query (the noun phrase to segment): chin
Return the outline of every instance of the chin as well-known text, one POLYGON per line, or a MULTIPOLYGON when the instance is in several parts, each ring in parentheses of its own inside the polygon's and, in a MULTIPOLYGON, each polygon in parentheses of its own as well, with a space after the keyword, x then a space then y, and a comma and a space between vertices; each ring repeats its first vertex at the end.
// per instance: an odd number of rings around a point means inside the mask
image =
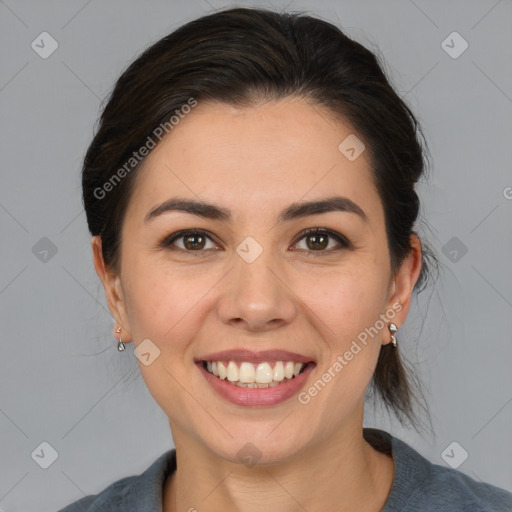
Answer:
POLYGON ((277 433, 268 435, 268 432, 272 432, 272 429, 258 430, 253 429, 254 435, 249 428, 236 434, 232 432, 233 439, 226 435, 222 441, 216 440, 216 442, 207 445, 210 451, 216 456, 230 463, 250 468, 256 466, 266 466, 279 464, 288 462, 301 453, 304 448, 304 444, 299 438, 299 436, 289 432, 277 433))

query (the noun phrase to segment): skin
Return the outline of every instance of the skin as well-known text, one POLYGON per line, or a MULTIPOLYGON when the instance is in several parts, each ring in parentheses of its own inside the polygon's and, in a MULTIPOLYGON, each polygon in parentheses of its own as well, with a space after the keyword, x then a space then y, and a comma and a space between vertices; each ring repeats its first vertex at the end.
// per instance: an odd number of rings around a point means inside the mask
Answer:
POLYGON ((99 236, 92 239, 95 268, 104 285, 108 304, 124 341, 137 345, 149 337, 161 353, 148 367, 139 362, 140 371, 153 397, 168 416, 177 452, 178 471, 164 483, 163 510, 262 511, 331 510, 334 502, 340 511, 380 511, 392 486, 394 466, 392 458, 376 451, 362 437, 364 395, 373 374, 381 345, 391 342, 388 324, 305 406, 295 396, 275 406, 250 408, 236 405, 217 395, 194 364, 194 358, 218 350, 246 348, 256 351, 277 348, 305 354, 317 363, 303 390, 308 388, 350 347, 353 340, 395 304, 403 306, 392 320, 399 328, 406 319, 413 289, 421 270, 421 244, 415 235, 411 237, 411 251, 396 274, 391 271, 382 204, 374 185, 366 151, 351 163, 337 148, 341 141, 355 131, 346 123, 335 121, 328 110, 297 97, 237 109, 220 103, 199 103, 147 157, 126 212, 122 232, 120 272, 115 272, 104 264, 99 236), (368 217, 367 223, 353 212, 330 212, 278 223, 277 214, 291 203, 335 196, 345 196, 359 205, 368 217), (143 218, 155 206, 175 196, 206 201, 232 209, 232 222, 205 219, 183 212, 168 212, 146 223, 143 218), (332 230, 346 236, 354 246, 347 250, 332 238, 319 249, 314 248, 315 237, 300 235, 304 229, 317 227, 332 230), (171 232, 198 227, 211 233, 210 239, 197 240, 184 238, 174 241, 174 250, 158 246, 171 232), (250 265, 236 253, 236 247, 248 236, 252 236, 264 250, 250 265), (239 462, 237 452, 250 441, 262 453, 258 464, 248 468, 239 462))

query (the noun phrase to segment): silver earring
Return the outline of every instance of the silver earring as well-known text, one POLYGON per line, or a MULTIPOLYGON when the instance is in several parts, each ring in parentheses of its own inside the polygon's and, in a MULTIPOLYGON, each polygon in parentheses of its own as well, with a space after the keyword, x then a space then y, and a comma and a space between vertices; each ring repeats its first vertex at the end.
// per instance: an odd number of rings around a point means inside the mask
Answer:
MULTIPOLYGON (((122 343, 121 335, 118 341, 118 347, 117 345, 118 351, 125 351, 125 345, 123 341, 122 343)), ((116 331, 116 333, 120 333, 121 331, 121 327, 119 327, 116 331)))
POLYGON ((389 329, 391 333, 391 342, 394 348, 395 347, 396 348, 397 347, 397 343, 396 336, 394 335, 397 331, 398 330, 397 326, 393 323, 390 323, 389 325, 389 329))

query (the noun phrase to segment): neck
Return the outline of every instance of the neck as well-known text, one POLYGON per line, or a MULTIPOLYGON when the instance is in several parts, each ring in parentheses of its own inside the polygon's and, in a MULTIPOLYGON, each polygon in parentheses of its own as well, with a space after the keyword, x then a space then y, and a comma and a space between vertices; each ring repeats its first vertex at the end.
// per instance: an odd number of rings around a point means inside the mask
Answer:
POLYGON ((302 509, 309 510, 331 510, 333 502, 337 504, 336 510, 343 512, 358 510, 378 512, 383 508, 393 482, 394 466, 392 457, 379 452, 363 439, 361 424, 359 429, 343 430, 284 463, 247 467, 240 464, 234 464, 215 456, 202 445, 173 429, 173 436, 176 446, 177 470, 167 481, 164 488, 163 512, 206 510, 213 512, 243 511, 290 512, 302 509))

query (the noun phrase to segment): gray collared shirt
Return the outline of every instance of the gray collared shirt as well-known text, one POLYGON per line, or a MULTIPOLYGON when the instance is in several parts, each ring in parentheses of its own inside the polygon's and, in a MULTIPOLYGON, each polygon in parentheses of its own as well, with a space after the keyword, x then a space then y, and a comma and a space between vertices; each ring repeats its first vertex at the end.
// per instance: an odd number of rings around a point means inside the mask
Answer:
MULTIPOLYGON (((377 429, 364 428, 363 433, 366 440, 380 451, 392 454, 395 467, 392 487, 382 512, 512 512, 512 493, 486 483, 476 481, 457 470, 432 463, 407 444, 384 431, 377 429)), ((97 494, 84 497, 62 509, 58 512, 162 512, 162 492, 166 478, 176 470, 176 453, 174 449, 166 452, 158 458, 141 474, 125 477, 113 483, 97 494)))

